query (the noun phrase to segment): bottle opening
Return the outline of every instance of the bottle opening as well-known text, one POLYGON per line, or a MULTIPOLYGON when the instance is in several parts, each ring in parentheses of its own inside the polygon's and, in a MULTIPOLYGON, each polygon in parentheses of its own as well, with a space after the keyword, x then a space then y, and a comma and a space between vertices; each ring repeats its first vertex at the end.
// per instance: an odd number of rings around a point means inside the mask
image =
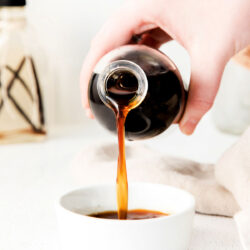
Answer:
POLYGON ((119 70, 119 69, 111 73, 107 80, 106 89, 106 91, 109 97, 113 99, 119 106, 125 106, 129 104, 137 94, 137 93, 139 86, 138 80, 134 74, 126 70, 119 70))
POLYGON ((99 80, 97 86, 99 95, 102 100, 105 104, 113 109, 122 108, 132 109, 136 107, 143 101, 145 97, 147 92, 148 86, 147 78, 143 70, 136 64, 129 61, 124 60, 120 60, 112 63, 106 67, 99 80))

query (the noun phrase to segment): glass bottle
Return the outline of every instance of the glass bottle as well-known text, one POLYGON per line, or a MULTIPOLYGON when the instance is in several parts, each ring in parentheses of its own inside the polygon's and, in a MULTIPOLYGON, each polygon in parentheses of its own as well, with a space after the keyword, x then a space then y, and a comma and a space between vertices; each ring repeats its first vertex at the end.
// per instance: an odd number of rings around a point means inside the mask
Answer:
POLYGON ((0 2, 0 143, 9 143, 41 140, 46 134, 44 126, 44 113, 39 79, 33 55, 34 49, 38 49, 33 37, 31 31, 28 27, 25 14, 25 0, 6 0, 0 2))
MULTIPOLYGON (((110 97, 108 93, 109 85, 118 86, 117 88, 122 88, 123 93, 134 93, 135 96, 130 98, 137 98, 139 105, 128 113, 125 124, 125 134, 127 139, 132 140, 147 139, 155 136, 163 132, 173 123, 177 123, 180 119, 184 110, 186 99, 186 92, 179 72, 175 65, 166 55, 155 49, 142 45, 126 45, 112 51, 105 55, 96 66, 93 72, 89 87, 89 100, 90 106, 95 117, 104 127, 113 132, 116 132, 116 126, 115 115, 111 107, 112 105, 110 97), (115 83, 119 82, 119 86, 115 83)), ((113 93, 118 92, 114 90, 113 93)))

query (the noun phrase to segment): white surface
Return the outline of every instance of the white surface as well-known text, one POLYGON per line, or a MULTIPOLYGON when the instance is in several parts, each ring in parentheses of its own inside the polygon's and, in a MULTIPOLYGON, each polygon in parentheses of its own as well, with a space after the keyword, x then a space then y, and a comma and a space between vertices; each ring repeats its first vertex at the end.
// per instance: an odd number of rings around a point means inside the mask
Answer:
MULTIPOLYGON (((54 202, 57 197, 70 189, 78 188, 69 174, 69 167, 70 163, 76 154, 84 147, 105 140, 109 140, 110 136, 93 121, 92 121, 88 127, 75 127, 59 128, 52 130, 50 137, 44 143, 38 144, 31 144, 0 146, 0 233, 0 250, 58 250, 56 222, 54 208, 54 202)), ((217 160, 223 151, 236 141, 237 137, 222 134, 215 130, 213 126, 210 122, 210 118, 208 115, 201 123, 196 132, 193 136, 187 137, 181 134, 178 129, 168 136, 164 134, 145 143, 164 152, 206 162, 213 162, 217 160)), ((241 250, 238 234, 233 220, 229 218, 215 217, 200 215, 195 215, 195 222, 190 250, 241 250)), ((113 140, 117 139, 111 136, 113 140)), ((116 171, 116 165, 113 170, 116 171)))
POLYGON ((61 243, 61 248, 65 250, 84 250, 82 249, 95 250, 99 249, 108 250, 151 250, 155 249, 160 250, 172 249, 177 250, 187 250, 190 241, 195 204, 193 196, 182 190, 169 186, 159 184, 143 183, 134 183, 129 185, 129 209, 145 209, 159 211, 172 214, 170 216, 166 216, 159 218, 144 220, 118 220, 108 220, 96 218, 92 218, 85 215, 106 211, 112 211, 116 210, 116 183, 109 184, 86 186, 85 188, 77 189, 64 195, 59 201, 57 205, 57 212, 61 243))

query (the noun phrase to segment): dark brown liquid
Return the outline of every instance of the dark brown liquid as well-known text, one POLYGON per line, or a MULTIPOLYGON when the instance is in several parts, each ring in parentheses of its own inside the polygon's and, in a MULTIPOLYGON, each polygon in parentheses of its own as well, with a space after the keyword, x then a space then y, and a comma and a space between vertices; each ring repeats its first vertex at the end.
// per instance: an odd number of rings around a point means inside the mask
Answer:
MULTIPOLYGON (((149 90, 147 96, 144 101, 147 105, 148 109, 144 110, 146 112, 141 114, 141 107, 136 112, 137 101, 135 97, 138 86, 138 80, 133 74, 128 71, 122 70, 117 70, 109 76, 106 87, 107 95, 115 105, 111 106, 111 109, 103 105, 97 105, 93 111, 96 112, 107 121, 109 121, 108 116, 112 108, 113 112, 111 117, 115 117, 118 140, 119 151, 117 171, 117 202, 118 212, 105 212, 93 217, 100 217, 124 219, 138 219, 153 218, 163 216, 163 214, 159 212, 143 210, 138 210, 128 211, 128 186, 126 166, 125 147, 125 125, 126 119, 132 112, 136 111, 134 117, 133 114, 130 123, 130 130, 141 130, 143 126, 147 126, 140 121, 140 118, 149 112, 156 119, 150 121, 150 126, 154 126, 154 121, 156 121, 156 127, 159 128, 158 121, 166 122, 166 117, 161 115, 164 112, 159 109, 163 108, 165 113, 167 111, 175 110, 171 118, 171 113, 169 114, 169 118, 167 122, 172 122, 173 115, 177 112, 179 106, 178 103, 178 95, 181 94, 180 86, 172 80, 173 89, 163 82, 165 77, 167 81, 171 75, 177 80, 178 79, 173 73, 169 72, 155 76, 151 76, 153 77, 154 86, 149 85, 149 90), (163 89, 158 86, 168 86, 163 93, 163 89), (154 115, 154 108, 158 107, 156 112, 154 115), (148 98, 152 100, 147 103, 148 98), (158 105, 163 103, 166 105, 158 105), (174 103, 178 106, 172 104, 174 103)), ((90 92, 90 101, 92 101, 96 92, 90 92)), ((151 127, 151 133, 155 133, 153 127, 151 127)), ((89 102, 92 104, 92 108, 97 103, 89 102)), ((95 80, 92 85, 96 84, 95 80)))
MULTIPOLYGON (((127 213, 127 220, 134 220, 149 219, 162 217, 164 216, 168 216, 168 214, 157 211, 147 210, 141 209, 137 209, 135 210, 129 210, 127 213)), ((103 212, 89 215, 89 216, 97 218, 110 219, 118 219, 118 213, 115 211, 105 211, 107 212, 103 212)))
POLYGON ((119 154, 118 158, 117 175, 117 196, 118 214, 118 218, 121 219, 126 219, 127 217, 128 201, 128 190, 127 173, 126 168, 125 147, 125 137, 124 126, 126 117, 129 110, 124 109, 120 109, 117 114, 117 128, 118 138, 119 154))
MULTIPOLYGON (((137 107, 128 113, 125 124, 125 135, 128 140, 137 140, 151 138, 161 133, 169 127, 173 122, 178 120, 184 109, 186 93, 183 87, 181 79, 177 70, 173 69, 171 64, 167 65, 160 57, 138 48, 127 53, 122 53, 115 58, 115 60, 127 60, 136 64, 141 67, 147 77, 148 85, 148 89, 147 94, 142 103, 137 107)), ((113 132, 116 132, 116 120, 113 111, 105 105, 100 98, 97 89, 97 84, 100 72, 94 72, 89 86, 89 101, 91 109, 95 117, 104 127, 113 132)), ((127 82, 127 90, 131 91, 131 90, 135 91, 134 78, 129 75, 117 74, 113 79, 114 82, 118 78, 122 79, 124 77, 131 80, 127 82), (132 85, 128 85, 130 81, 132 85)), ((120 98, 124 98, 121 95, 120 98)))
MULTIPOLYGON (((147 76, 148 80, 148 92, 143 102, 137 107, 129 112, 125 125, 125 135, 128 140, 137 140, 151 138, 161 133, 171 125, 175 119, 181 107, 182 91, 177 77, 172 70, 155 75, 147 76)), ((116 132, 116 120, 114 114, 111 109, 104 104, 100 98, 97 89, 98 74, 94 74, 92 79, 89 91, 89 99, 91 108, 95 117, 104 127, 113 132, 116 132)))
POLYGON ((178 74, 171 64, 167 64, 159 55, 155 56, 150 52, 139 50, 122 54, 115 59, 118 60, 127 60, 139 65, 147 77, 148 85, 148 91, 142 103, 138 106, 135 98, 138 87, 138 82, 136 77, 128 71, 122 70, 118 70, 109 75, 106 86, 107 95, 113 100, 111 109, 103 103, 98 93, 97 84, 99 77, 98 72, 93 74, 89 87, 89 99, 91 108, 95 117, 108 129, 112 131, 117 131, 118 137, 119 152, 117 172, 117 193, 118 219, 126 219, 128 206, 128 187, 125 154, 125 135, 129 140, 146 139, 158 135, 166 129, 175 121, 179 118, 182 113, 184 105, 185 93, 181 80, 178 74))
POLYGON ((109 76, 107 83, 107 92, 110 98, 111 98, 118 104, 120 108, 125 109, 126 109, 127 105, 127 104, 131 103, 132 100, 135 95, 138 88, 138 81, 136 77, 131 73, 127 71, 122 70, 118 70, 109 76))
POLYGON ((138 81, 134 75, 126 71, 127 72, 120 70, 113 73, 109 78, 107 84, 107 94, 117 105, 112 108, 115 114, 116 118, 116 123, 118 138, 118 143, 119 151, 117 171, 117 202, 118 210, 117 215, 119 219, 127 219, 128 201, 128 187, 126 166, 125 145, 125 122, 127 115, 130 111, 136 104, 136 101, 132 98, 134 98, 138 87, 138 81))

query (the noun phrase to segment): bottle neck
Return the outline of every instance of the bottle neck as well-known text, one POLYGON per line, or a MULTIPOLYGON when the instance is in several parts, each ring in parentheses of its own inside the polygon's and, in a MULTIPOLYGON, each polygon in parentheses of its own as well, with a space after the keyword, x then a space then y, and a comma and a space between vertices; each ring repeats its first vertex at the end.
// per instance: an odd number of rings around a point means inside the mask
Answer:
POLYGON ((19 7, 1 7, 0 10, 0 28, 17 28, 24 27, 26 24, 26 16, 25 7, 23 6, 19 7))
POLYGON ((145 73, 140 66, 130 61, 126 60, 117 60, 107 65, 103 71, 100 75, 97 83, 97 87, 98 93, 101 99, 105 104, 113 109, 119 110, 119 105, 126 106, 127 109, 133 109, 139 106, 144 99, 147 93, 148 87, 148 82, 145 73), (123 77, 129 74, 130 76, 127 82, 123 82, 123 77), (114 89, 110 91, 110 86, 108 86, 110 82, 113 82, 111 88, 114 89), (136 79, 136 83, 134 83, 134 79, 136 79), (118 102, 122 99, 122 103, 118 102), (120 76, 118 80, 119 74, 120 76))

